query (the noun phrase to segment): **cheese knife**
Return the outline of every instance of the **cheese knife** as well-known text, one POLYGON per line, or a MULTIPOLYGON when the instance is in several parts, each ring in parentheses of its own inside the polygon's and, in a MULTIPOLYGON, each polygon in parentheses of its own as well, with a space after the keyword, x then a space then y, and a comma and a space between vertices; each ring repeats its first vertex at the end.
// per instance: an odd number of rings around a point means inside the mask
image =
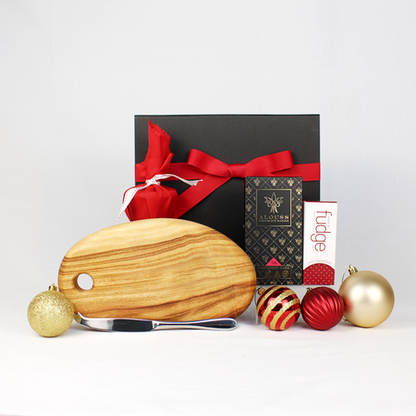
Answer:
POLYGON ((92 329, 101 331, 138 332, 145 332, 164 329, 198 329, 221 330, 232 330, 236 328, 237 324, 236 320, 231 318, 223 318, 203 320, 178 322, 148 320, 144 319, 122 318, 87 318, 78 312, 74 317, 75 321, 82 326, 92 329))

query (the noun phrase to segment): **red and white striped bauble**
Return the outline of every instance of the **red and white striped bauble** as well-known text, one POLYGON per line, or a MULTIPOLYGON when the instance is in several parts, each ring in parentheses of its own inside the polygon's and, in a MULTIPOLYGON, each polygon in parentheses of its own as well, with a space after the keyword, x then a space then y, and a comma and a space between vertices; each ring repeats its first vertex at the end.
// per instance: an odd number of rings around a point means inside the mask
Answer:
POLYGON ((262 291, 257 303, 257 313, 262 323, 269 328, 273 330, 282 331, 293 325, 299 317, 301 312, 300 300, 299 299, 294 291, 284 286, 274 286, 262 291))

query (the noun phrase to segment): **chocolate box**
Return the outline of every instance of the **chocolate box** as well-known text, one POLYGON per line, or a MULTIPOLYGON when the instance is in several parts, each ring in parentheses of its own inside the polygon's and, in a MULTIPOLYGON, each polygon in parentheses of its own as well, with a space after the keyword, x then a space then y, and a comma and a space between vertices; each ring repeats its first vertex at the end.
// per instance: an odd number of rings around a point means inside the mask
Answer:
MULTIPOLYGON (((171 163, 186 162, 191 149, 196 149, 228 164, 245 164, 256 158, 290 150, 295 167, 310 164, 319 168, 320 157, 319 140, 319 115, 152 115, 136 115, 135 120, 135 162, 140 164, 145 158, 148 146, 148 119, 160 126, 171 138, 170 148, 174 156, 171 163)), ((207 225, 223 233, 244 248, 244 179, 240 177, 233 177, 211 194, 180 217, 207 225)), ((305 200, 314 201, 320 200, 320 181, 319 180, 303 181, 303 196, 305 200)), ((179 181, 165 181, 165 185, 174 187, 179 193, 189 187, 179 181)), ((298 176, 282 171, 280 176, 298 176)))
POLYGON ((303 264, 302 249, 303 249, 302 178, 296 177, 245 177, 245 250, 255 266, 258 285, 302 285, 303 264))

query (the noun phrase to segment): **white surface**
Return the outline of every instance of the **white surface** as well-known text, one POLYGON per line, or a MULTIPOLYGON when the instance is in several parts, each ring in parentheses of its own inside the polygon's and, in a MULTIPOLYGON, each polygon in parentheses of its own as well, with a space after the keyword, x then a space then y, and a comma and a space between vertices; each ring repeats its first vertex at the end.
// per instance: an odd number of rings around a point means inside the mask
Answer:
POLYGON ((0 369, 0 415, 171 415, 254 414, 272 411, 281 414, 342 415, 359 414, 396 415, 414 408, 415 285, 413 274, 415 219, 415 131, 416 3, 409 1, 127 1, 35 1, 0 0, 0 223, 1 247, 0 310, 2 314, 0 369), (322 199, 339 201, 338 240, 335 290, 348 263, 383 274, 391 283, 397 296, 393 315, 381 326, 366 330, 342 324, 327 333, 309 330, 302 322, 280 334, 255 325, 252 308, 242 316, 238 330, 230 333, 194 332, 164 332, 145 334, 100 334, 73 328, 57 339, 42 339, 29 328, 25 312, 31 299, 55 280, 62 257, 75 242, 99 229, 115 224, 123 192, 134 183, 134 145, 133 118, 135 114, 208 114, 213 113, 321 114, 322 199))

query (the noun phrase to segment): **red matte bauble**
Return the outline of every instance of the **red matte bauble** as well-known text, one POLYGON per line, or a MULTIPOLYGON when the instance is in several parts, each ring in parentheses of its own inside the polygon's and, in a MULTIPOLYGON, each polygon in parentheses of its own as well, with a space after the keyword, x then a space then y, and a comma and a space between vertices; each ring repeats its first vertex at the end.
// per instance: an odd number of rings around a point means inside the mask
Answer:
POLYGON ((340 295, 333 289, 326 287, 316 287, 307 291, 302 301, 302 316, 304 320, 308 325, 317 330, 327 330, 337 325, 343 317, 344 311, 344 302, 340 295))
POLYGON ((284 286, 273 286, 262 292, 257 302, 257 313, 262 323, 270 329, 280 331, 287 329, 295 323, 299 317, 301 312, 300 301, 294 291, 284 286))

